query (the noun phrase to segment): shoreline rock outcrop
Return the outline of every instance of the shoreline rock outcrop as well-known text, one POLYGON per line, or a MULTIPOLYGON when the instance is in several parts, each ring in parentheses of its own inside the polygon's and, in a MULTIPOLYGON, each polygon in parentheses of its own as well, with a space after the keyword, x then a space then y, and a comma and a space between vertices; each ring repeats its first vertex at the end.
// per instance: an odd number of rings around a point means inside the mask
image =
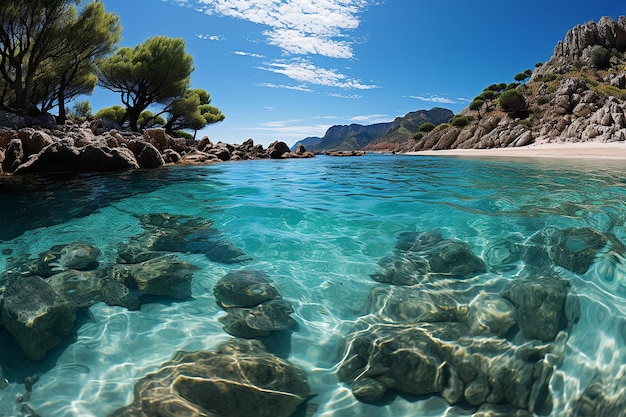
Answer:
POLYGON ((183 138, 173 138, 161 128, 146 129, 143 133, 122 131, 115 124, 98 119, 86 122, 81 125, 70 125, 58 126, 54 125, 52 116, 46 123, 39 123, 35 120, 21 118, 16 122, 17 116, 0 110, 0 174, 54 173, 63 172, 107 172, 142 168, 151 169, 173 164, 186 165, 196 165, 239 160, 262 159, 311 158, 314 154, 301 147, 292 152, 284 142, 274 141, 266 149, 249 139, 240 145, 233 145, 220 142, 213 144, 207 136, 198 141, 189 141, 183 138))

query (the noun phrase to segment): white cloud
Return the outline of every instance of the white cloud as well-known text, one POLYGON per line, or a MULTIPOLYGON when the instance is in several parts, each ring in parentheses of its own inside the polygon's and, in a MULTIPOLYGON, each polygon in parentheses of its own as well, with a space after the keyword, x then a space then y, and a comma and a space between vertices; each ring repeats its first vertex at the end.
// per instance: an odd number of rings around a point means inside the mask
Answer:
POLYGON ((347 34, 357 28, 360 23, 359 14, 372 4, 371 0, 196 0, 205 13, 231 17, 248 21, 269 27, 264 33, 270 44, 277 46, 287 54, 318 54, 324 56, 336 58, 353 58, 352 41, 347 40, 347 34))
POLYGON ((256 85, 260 87, 273 88, 286 89, 291 90, 307 92, 312 92, 313 90, 309 88, 304 85, 295 86, 287 85, 280 85, 269 83, 261 83, 256 85))
POLYGON ((426 97, 422 96, 409 96, 409 98, 420 100, 420 101, 431 102, 442 104, 457 104, 458 102, 452 99, 446 97, 438 96, 430 96, 426 97))
POLYGON ((244 52, 242 51, 237 51, 233 52, 235 55, 252 57, 257 58, 265 58, 265 56, 260 54, 244 52))
POLYGON ((388 115, 382 114, 374 114, 370 115, 360 115, 349 118, 349 121, 362 123, 366 122, 371 124, 384 122, 388 122, 390 118, 388 115))
POLYGON ((361 95, 356 94, 350 95, 346 95, 335 93, 329 93, 328 95, 332 97, 340 98, 345 99, 360 99, 364 97, 361 95))
POLYGON ((223 41, 224 39, 224 37, 220 35, 216 35, 200 34, 196 34, 196 36, 200 39, 214 41, 223 41))
POLYGON ((376 85, 363 84, 360 80, 350 78, 334 69, 327 69, 319 67, 307 60, 303 59, 293 59, 291 60, 277 60, 268 64, 264 67, 260 67, 260 69, 276 73, 285 75, 297 81, 307 83, 324 86, 335 87, 346 89, 351 89, 364 90, 377 88, 376 85))

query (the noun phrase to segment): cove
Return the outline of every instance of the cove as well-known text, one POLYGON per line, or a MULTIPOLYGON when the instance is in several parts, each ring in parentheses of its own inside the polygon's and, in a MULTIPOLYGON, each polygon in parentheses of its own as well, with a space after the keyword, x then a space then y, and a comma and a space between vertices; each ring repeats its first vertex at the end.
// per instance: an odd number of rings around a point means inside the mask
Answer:
POLYGON ((109 416, 133 404, 133 389, 147 374, 156 373, 179 352, 216 352, 233 339, 261 340, 270 354, 302 371, 309 388, 297 391, 304 399, 290 415, 337 416, 470 416, 480 411, 525 415, 592 415, 590 410, 619 406, 621 368, 625 358, 626 268, 623 263, 626 239, 626 170, 621 164, 602 161, 475 159, 393 155, 368 155, 355 158, 318 157, 305 160, 268 160, 101 175, 7 178, 0 185, 4 216, 0 230, 0 270, 5 288, 15 278, 67 271, 77 266, 96 275, 115 267, 133 276, 135 265, 164 257, 169 264, 184 265, 190 279, 189 296, 181 286, 175 294, 141 293, 141 278, 127 284, 139 304, 117 305, 101 300, 77 310, 72 330, 39 361, 27 358, 6 325, 0 331, 0 363, 6 382, 0 392, 0 415, 109 416), (50 249, 80 241, 93 247, 97 265, 83 265, 50 249), (241 316, 267 315, 271 324, 236 320, 241 316), (256 298, 250 305, 235 296, 248 288, 256 298), (245 288, 234 295, 223 289, 245 288))

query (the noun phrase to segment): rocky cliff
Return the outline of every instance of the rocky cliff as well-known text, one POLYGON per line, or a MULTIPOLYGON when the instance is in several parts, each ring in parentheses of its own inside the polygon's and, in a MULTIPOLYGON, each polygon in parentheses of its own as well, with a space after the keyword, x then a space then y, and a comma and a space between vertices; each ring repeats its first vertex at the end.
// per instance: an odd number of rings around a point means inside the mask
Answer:
POLYGON ((398 147, 398 151, 508 147, 522 146, 534 143, 563 142, 612 142, 626 141, 626 18, 622 16, 616 21, 609 17, 603 17, 597 22, 589 22, 572 28, 556 46, 550 61, 536 67, 527 83, 495 84, 486 88, 483 93, 475 98, 473 105, 463 110, 454 118, 459 122, 442 125, 422 138, 408 142, 398 147), (502 101, 504 93, 517 96, 516 106, 511 107, 502 101))

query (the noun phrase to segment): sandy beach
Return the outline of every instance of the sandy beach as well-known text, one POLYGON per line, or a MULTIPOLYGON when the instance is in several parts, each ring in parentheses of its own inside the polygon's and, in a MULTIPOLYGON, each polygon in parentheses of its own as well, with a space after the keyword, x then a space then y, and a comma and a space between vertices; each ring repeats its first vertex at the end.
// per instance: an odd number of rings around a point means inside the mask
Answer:
POLYGON ((522 147, 512 148, 476 149, 460 149, 411 152, 410 155, 445 156, 474 157, 478 158, 501 157, 547 158, 607 159, 614 160, 626 159, 626 142, 614 142, 610 143, 592 142, 585 142, 583 143, 555 143, 535 144, 522 147))

